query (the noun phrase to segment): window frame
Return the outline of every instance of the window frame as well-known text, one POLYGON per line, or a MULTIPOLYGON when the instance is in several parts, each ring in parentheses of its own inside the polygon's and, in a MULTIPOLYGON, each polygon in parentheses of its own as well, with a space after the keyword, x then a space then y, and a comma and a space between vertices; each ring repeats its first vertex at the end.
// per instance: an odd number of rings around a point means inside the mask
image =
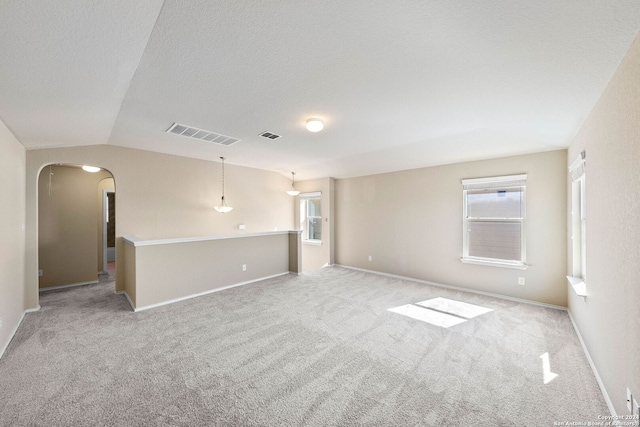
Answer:
POLYGON ((587 264, 586 247, 586 236, 587 232, 586 225, 587 220, 586 215, 586 154, 583 150, 578 157, 569 167, 569 171, 571 214, 570 224, 571 238, 571 272, 567 279, 578 296, 586 297, 587 264))
POLYGON ((586 280, 586 222, 585 201, 586 179, 584 174, 579 178, 572 182, 572 188, 571 192, 572 196, 572 222, 571 227, 572 249, 572 275, 583 280, 586 280), (575 237, 579 238, 579 244, 574 244, 575 237))
POLYGON ((302 231, 302 242, 306 244, 318 245, 322 245, 322 237, 319 239, 309 239, 310 224, 309 223, 310 219, 318 219, 322 229, 322 192, 311 192, 309 193, 300 193, 300 228, 302 231), (320 204, 320 215, 308 216, 308 205, 310 200, 319 200, 320 204))
POLYGON ((529 267, 526 263, 526 189, 527 174, 519 174, 517 175, 510 175, 468 179, 462 179, 463 193, 462 227, 463 235, 463 253, 461 259, 462 263, 474 264, 525 270, 529 267), (520 224, 520 260, 515 261, 495 258, 472 256, 469 255, 470 232, 469 225, 474 222, 507 222, 520 224), (521 208, 522 215, 518 218, 472 218, 468 216, 468 192, 471 190, 508 190, 518 188, 522 195, 521 208))

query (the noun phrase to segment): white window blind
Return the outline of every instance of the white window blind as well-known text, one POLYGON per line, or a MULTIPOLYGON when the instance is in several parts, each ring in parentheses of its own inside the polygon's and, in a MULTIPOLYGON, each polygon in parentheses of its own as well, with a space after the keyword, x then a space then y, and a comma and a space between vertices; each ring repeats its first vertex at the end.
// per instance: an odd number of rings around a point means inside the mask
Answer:
POLYGON ((506 264, 518 266, 523 266, 525 261, 525 246, 524 231, 526 175, 506 176, 462 180, 464 212, 463 221, 463 261, 473 261, 490 264, 506 264))

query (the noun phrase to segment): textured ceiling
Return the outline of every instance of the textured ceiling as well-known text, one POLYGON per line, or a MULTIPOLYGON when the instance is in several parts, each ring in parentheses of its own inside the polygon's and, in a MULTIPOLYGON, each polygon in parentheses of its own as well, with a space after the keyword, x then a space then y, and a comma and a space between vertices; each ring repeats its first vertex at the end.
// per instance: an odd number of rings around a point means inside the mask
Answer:
POLYGON ((310 2, 302 1, 201 1, 61 0, 0 0, 0 118, 27 148, 111 144, 211 160, 225 155, 229 163, 296 174, 299 179, 331 176, 340 178, 456 162, 565 148, 587 116, 640 28, 640 3, 636 0, 539 0, 534 2, 484 1, 367 0, 310 2), (227 147, 165 133, 174 121, 241 139, 238 143, 227 147), (308 117, 324 118, 326 129, 316 135, 306 131, 303 124, 308 117), (266 130, 283 136, 273 141, 257 136, 266 130))

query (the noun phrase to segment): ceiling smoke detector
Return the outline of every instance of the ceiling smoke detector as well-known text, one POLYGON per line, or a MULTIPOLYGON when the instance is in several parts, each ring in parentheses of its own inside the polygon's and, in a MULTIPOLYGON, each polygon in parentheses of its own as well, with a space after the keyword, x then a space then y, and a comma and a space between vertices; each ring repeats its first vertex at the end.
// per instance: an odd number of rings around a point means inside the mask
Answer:
POLYGON ((240 141, 240 139, 235 138, 225 135, 181 124, 174 123, 166 132, 204 141, 228 146, 240 141))

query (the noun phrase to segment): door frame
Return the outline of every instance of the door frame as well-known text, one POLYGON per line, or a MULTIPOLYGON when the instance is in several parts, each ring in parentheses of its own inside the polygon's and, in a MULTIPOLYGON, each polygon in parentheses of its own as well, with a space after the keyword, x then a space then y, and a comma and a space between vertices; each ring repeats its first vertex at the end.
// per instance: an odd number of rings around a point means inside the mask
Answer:
POLYGON ((108 263, 107 249, 108 245, 107 238, 107 226, 109 214, 108 197, 108 193, 114 193, 115 196, 115 190, 109 189, 103 189, 103 214, 102 218, 103 232, 103 274, 108 272, 107 262, 108 263))

